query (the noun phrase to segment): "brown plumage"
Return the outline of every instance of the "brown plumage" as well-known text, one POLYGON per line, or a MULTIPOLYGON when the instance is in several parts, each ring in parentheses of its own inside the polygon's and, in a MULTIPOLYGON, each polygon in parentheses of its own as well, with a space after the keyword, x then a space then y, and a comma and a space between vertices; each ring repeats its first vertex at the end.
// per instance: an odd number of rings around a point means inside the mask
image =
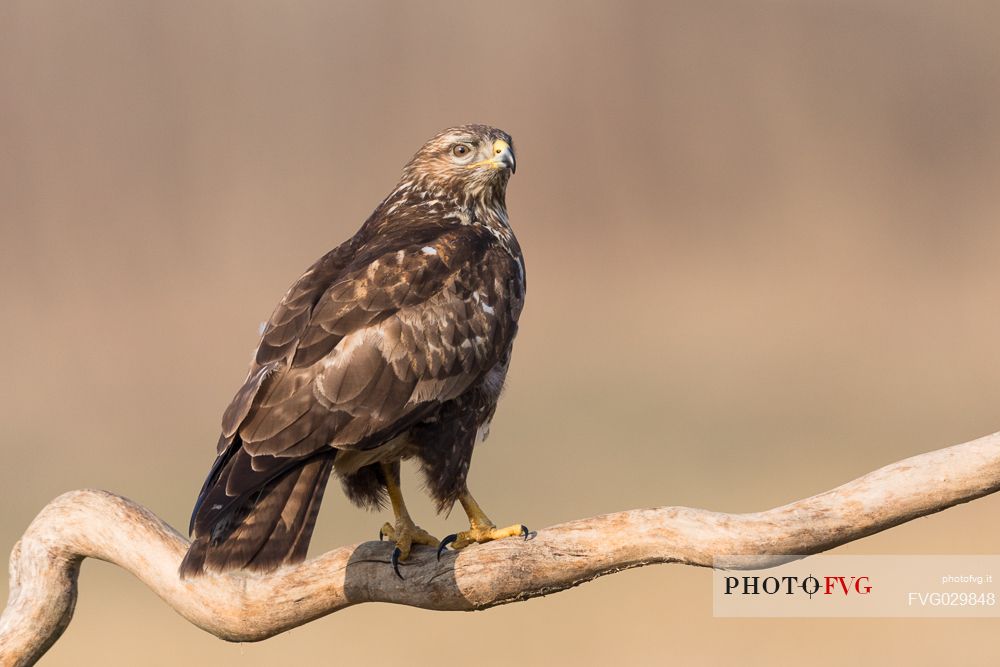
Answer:
POLYGON ((191 522, 193 542, 180 568, 183 575, 243 568, 265 570, 304 559, 328 477, 335 473, 350 499, 362 506, 382 505, 387 487, 382 465, 398 466, 399 459, 416 456, 439 508, 449 508, 463 490, 476 435, 489 426, 505 377, 526 287, 520 248, 506 220, 505 189, 514 166, 511 137, 499 130, 477 124, 447 129, 426 143, 407 165, 398 185, 378 206, 354 237, 319 259, 286 293, 266 325, 247 378, 224 414, 217 457, 197 501, 191 522))

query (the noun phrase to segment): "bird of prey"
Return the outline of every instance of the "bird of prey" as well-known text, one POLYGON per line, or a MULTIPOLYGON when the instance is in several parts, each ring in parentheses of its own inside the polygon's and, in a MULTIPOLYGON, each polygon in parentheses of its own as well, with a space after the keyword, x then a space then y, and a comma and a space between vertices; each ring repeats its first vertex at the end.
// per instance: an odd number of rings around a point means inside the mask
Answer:
POLYGON ((513 141, 505 132, 482 124, 448 128, 428 141, 405 166, 400 181, 349 240, 320 258, 290 287, 266 324, 247 376, 223 416, 216 458, 197 500, 189 529, 194 539, 179 569, 183 577, 242 569, 265 572, 304 559, 328 478, 335 473, 350 501, 369 509, 390 502, 396 522, 384 524, 379 535, 395 542, 392 561, 396 574, 415 544, 455 548, 526 533, 522 524, 497 529, 468 491, 466 480, 474 445, 486 437, 508 369, 526 288, 522 252, 508 222, 504 191, 515 168, 513 141), (459 501, 468 515, 470 528, 439 541, 413 523, 400 491, 400 460, 416 458, 439 512, 459 501))

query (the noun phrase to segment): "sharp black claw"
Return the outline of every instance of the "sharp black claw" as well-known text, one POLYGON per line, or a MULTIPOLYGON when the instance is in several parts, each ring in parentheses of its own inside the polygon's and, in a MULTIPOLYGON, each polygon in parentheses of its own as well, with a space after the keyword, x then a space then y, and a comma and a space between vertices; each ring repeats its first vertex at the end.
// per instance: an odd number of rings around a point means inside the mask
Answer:
POLYGON ((391 557, 391 563, 396 574, 401 580, 404 579, 400 572, 399 567, 399 558, 401 554, 401 549, 397 546, 393 551, 391 557))
POLYGON ((457 534, 450 534, 443 539, 440 543, 437 550, 437 559, 440 560, 441 555, 443 551, 447 548, 447 546, 457 540, 457 534))
POLYGON ((526 526, 522 524, 521 527, 521 534, 525 540, 527 540, 530 534, 529 530, 526 526))

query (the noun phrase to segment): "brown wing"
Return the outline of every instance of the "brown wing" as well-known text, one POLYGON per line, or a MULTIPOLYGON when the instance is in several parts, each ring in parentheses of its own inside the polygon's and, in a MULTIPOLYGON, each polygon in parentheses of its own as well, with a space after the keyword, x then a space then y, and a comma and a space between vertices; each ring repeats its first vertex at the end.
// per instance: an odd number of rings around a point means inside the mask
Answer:
POLYGON ((265 331, 251 374, 226 413, 219 456, 199 499, 192 522, 196 533, 216 524, 241 499, 260 490, 271 479, 308 458, 331 449, 373 448, 381 445, 423 417, 435 405, 458 396, 494 365, 514 335, 521 300, 510 297, 508 281, 514 260, 478 237, 454 233, 426 243, 391 248, 368 261, 348 265, 315 300, 307 288, 290 290, 265 331))
POLYGON ((219 453, 222 453, 251 408, 262 383, 276 370, 285 365, 297 347, 302 334, 310 324, 313 311, 331 285, 347 268, 356 250, 357 242, 352 239, 321 258, 300 277, 287 291, 273 313, 263 332, 246 380, 223 415, 222 424, 223 437, 219 444, 219 453))

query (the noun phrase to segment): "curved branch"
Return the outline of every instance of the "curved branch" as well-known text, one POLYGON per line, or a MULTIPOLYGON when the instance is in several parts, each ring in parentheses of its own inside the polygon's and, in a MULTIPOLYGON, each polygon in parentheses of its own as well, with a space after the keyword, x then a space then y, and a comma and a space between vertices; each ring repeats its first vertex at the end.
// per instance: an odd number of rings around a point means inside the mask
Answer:
POLYGON ((265 575, 230 573, 180 581, 176 571, 189 542, 150 511, 123 497, 97 490, 72 491, 55 499, 42 510, 13 549, 10 562, 10 598, 0 621, 0 665, 32 665, 58 638, 72 619, 80 564, 87 557, 112 562, 131 572, 191 623, 227 641, 259 641, 357 603, 388 602, 438 610, 476 610, 560 591, 609 573, 653 563, 672 562, 711 567, 716 555, 762 555, 757 567, 787 561, 774 556, 814 554, 1000 489, 1000 433, 896 462, 825 493, 759 513, 729 514, 679 507, 633 510, 569 522, 541 530, 531 540, 507 539, 471 547, 436 560, 433 549, 416 550, 405 567, 406 580, 400 581, 388 566, 391 545, 373 541, 335 549, 312 560, 265 575))

